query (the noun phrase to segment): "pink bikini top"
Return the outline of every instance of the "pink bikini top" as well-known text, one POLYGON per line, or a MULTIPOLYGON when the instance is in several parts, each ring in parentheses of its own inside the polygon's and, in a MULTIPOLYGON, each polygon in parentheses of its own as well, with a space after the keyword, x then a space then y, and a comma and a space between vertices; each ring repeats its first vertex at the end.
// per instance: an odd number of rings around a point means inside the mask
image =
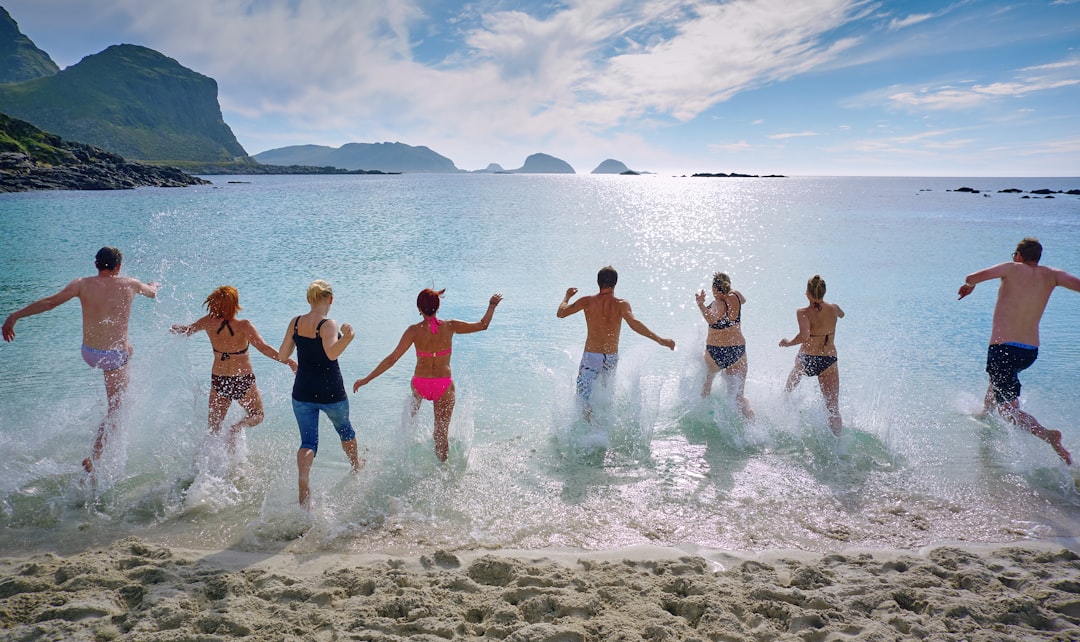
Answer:
MULTIPOLYGON (((423 352, 417 348, 416 352, 417 357, 436 357, 451 354, 452 348, 448 348, 437 352, 423 352)), ((433 315, 428 318, 430 330, 432 334, 436 333, 438 326, 442 323, 433 315)))

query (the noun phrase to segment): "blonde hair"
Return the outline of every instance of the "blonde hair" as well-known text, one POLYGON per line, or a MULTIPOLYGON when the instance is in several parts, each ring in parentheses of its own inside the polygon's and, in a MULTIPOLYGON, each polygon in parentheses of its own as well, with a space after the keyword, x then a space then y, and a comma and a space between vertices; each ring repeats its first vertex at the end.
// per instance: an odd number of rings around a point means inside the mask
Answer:
POLYGON ((723 294, 729 293, 731 289, 731 279, 726 273, 720 272, 716 272, 713 276, 713 288, 723 294))
POLYGON ((242 309, 239 303, 239 298, 238 291, 234 286, 228 285, 218 286, 205 300, 204 304, 206 308, 211 316, 227 320, 234 318, 237 312, 242 309))
POLYGON ((333 295, 333 290, 331 284, 324 280, 319 279, 312 282, 307 291, 307 300, 309 304, 314 305, 321 301, 331 298, 333 295))
POLYGON ((807 293, 816 299, 823 299, 826 292, 826 282, 818 275, 814 275, 807 283, 807 293))

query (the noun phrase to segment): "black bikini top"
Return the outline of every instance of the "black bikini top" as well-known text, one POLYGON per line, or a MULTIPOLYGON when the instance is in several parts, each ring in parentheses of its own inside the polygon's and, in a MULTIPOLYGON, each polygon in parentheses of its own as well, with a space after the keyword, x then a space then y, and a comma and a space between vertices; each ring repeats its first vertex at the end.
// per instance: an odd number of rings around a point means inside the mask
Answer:
MULTIPOLYGON (((223 361, 228 360, 231 356, 245 354, 248 350, 248 346, 243 349, 235 352, 222 352, 215 349, 214 352, 221 355, 220 360, 223 361)), ((216 334, 220 334, 223 329, 228 329, 230 336, 236 336, 229 322, 229 319, 225 319, 217 330, 216 334)))
POLYGON ((713 323, 708 326, 712 329, 720 330, 738 326, 741 321, 741 304, 740 307, 738 317, 733 320, 729 319, 730 307, 725 299, 723 302, 725 306, 725 315, 713 323))

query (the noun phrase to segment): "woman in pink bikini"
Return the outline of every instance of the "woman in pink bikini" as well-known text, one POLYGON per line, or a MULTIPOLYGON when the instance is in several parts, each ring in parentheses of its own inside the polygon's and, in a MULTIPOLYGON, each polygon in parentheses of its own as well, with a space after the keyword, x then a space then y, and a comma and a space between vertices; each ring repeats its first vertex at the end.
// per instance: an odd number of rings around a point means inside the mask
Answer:
POLYGON ((496 293, 490 298, 487 310, 479 322, 467 322, 456 320, 439 320, 436 316, 444 290, 425 289, 417 296, 417 307, 423 318, 419 323, 408 326, 395 349, 377 365, 371 373, 355 382, 353 388, 354 393, 393 366, 408 350, 411 345, 415 347, 417 361, 411 383, 414 397, 412 412, 417 412, 423 399, 434 401, 434 438, 436 455, 440 461, 446 461, 448 454, 448 438, 449 426, 456 400, 450 365, 453 336, 486 330, 491 322, 495 308, 502 300, 501 294, 496 293))

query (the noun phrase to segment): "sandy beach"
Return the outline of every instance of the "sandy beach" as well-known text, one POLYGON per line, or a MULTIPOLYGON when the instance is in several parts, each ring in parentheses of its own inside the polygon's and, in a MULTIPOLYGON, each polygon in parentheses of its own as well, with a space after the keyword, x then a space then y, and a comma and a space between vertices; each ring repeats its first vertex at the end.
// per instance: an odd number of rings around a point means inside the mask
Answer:
POLYGON ((49 553, 0 559, 0 629, 5 640, 424 640, 494 640, 545 642, 700 640, 1075 640, 1080 639, 1080 556, 1070 550, 1038 543, 983 548, 937 547, 911 552, 692 554, 675 549, 645 548, 603 552, 507 551, 438 552, 411 558, 372 555, 275 553, 173 549, 128 537, 107 548, 63 557, 49 553))

